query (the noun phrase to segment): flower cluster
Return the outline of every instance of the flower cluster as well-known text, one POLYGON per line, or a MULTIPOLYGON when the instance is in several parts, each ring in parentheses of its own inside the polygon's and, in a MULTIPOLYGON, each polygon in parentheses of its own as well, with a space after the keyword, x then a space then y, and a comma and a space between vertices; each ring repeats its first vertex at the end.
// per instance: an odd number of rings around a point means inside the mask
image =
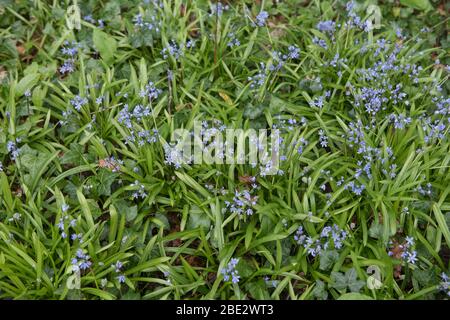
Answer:
POLYGON ((210 11, 209 15, 210 17, 215 16, 221 17, 225 11, 229 10, 229 5, 224 5, 220 2, 216 2, 218 3, 211 3, 210 11))
POLYGON ((413 120, 409 117, 404 116, 406 115, 400 114, 398 115, 393 113, 388 116, 388 119, 394 124, 394 128, 397 129, 403 129, 407 127, 411 122, 413 120))
POLYGON ((443 291, 444 292, 450 297, 450 279, 448 275, 444 273, 442 273, 441 276, 441 281, 439 286, 439 290, 443 291))
POLYGON ((70 205, 64 204, 61 207, 62 214, 63 214, 58 223, 57 226, 60 231, 60 234, 62 239, 66 239, 71 228, 72 228, 73 232, 70 234, 70 238, 72 241, 79 240, 80 243, 83 243, 82 238, 83 234, 81 233, 76 233, 75 228, 77 224, 77 220, 70 217, 67 213, 69 206, 70 205))
POLYGON ((152 101, 157 99, 158 97, 162 92, 162 90, 158 88, 157 89, 155 85, 151 80, 144 88, 144 89, 140 91, 140 96, 143 97, 148 97, 149 100, 152 101))
POLYGON ((63 63, 63 65, 59 68, 59 72, 64 75, 65 74, 75 71, 75 60, 80 48, 81 48, 81 45, 75 41, 70 42, 66 40, 64 43, 65 47, 64 46, 61 50, 62 54, 66 57, 66 59, 63 63))
POLYGON ((302 154, 304 150, 305 147, 309 144, 308 140, 304 139, 306 138, 300 137, 297 144, 298 145, 297 149, 297 153, 300 154, 302 154))
POLYGON ((16 144, 20 142, 20 139, 16 137, 15 141, 8 141, 6 145, 7 150, 10 155, 11 155, 11 160, 15 161, 19 155, 20 153, 20 148, 16 146, 18 145, 16 144))
POLYGON ((390 246, 390 250, 388 251, 388 255, 397 259, 402 259, 406 262, 412 264, 416 264, 417 260, 418 260, 417 256, 417 252, 414 250, 415 242, 413 237, 407 236, 404 243, 400 244, 396 242, 391 241, 389 242, 390 246))
POLYGON ((369 32, 371 27, 371 25, 369 21, 364 21, 356 14, 355 9, 355 2, 353 1, 348 1, 346 5, 346 9, 348 16, 348 20, 345 22, 344 27, 345 25, 348 29, 357 28, 358 28, 365 31, 365 32, 369 32))
POLYGON ((111 267, 115 269, 116 274, 119 274, 116 277, 119 283, 124 283, 126 279, 125 275, 123 274, 121 270, 123 266, 123 263, 121 261, 117 261, 116 264, 112 264, 111 267))
POLYGON ((320 21, 316 26, 316 28, 320 31, 329 35, 329 36, 333 36, 336 29, 336 24, 334 21, 328 20, 326 21, 320 21))
POLYGON ((322 148, 324 148, 328 147, 328 138, 325 133, 321 128, 318 132, 319 136, 319 143, 322 148))
POLYGON ((256 17, 256 22, 254 22, 253 21, 252 26, 256 27, 255 26, 261 27, 265 26, 267 20, 269 16, 268 12, 264 11, 261 11, 256 17))
POLYGON ((255 88, 259 88, 264 85, 266 78, 266 66, 263 64, 265 63, 260 62, 260 68, 257 74, 252 77, 250 76, 249 75, 248 80, 250 83, 250 88, 255 89, 255 88))
POLYGON ((140 13, 133 18, 134 26, 138 29, 145 31, 153 31, 156 33, 160 33, 161 27, 161 21, 158 21, 156 16, 155 15, 151 15, 149 21, 144 21, 147 19, 140 13))
POLYGON ((322 254, 322 252, 327 250, 334 249, 338 250, 342 248, 344 242, 348 235, 348 234, 345 230, 341 229, 338 225, 334 224, 333 226, 325 226, 322 230, 318 238, 314 239, 306 234, 302 226, 298 228, 294 236, 294 240, 300 245, 304 247, 307 251, 309 255, 315 257, 322 254))
MULTIPOLYGON (((130 131, 129 135, 125 137, 125 144, 136 143, 140 146, 144 146, 146 144, 152 144, 159 140, 159 133, 157 129, 153 129, 149 130, 142 129, 142 126, 146 118, 152 115, 150 106, 144 106, 139 104, 130 110, 129 104, 125 104, 118 116, 118 122, 126 127, 130 131)), ((154 90, 149 87, 147 90, 140 94, 148 95, 151 100, 150 96, 155 97, 156 92, 151 92, 148 90, 154 90)))
POLYGON ((419 185, 417 188, 417 192, 422 195, 425 196, 430 196, 432 193, 432 187, 431 183, 427 183, 423 188, 422 185, 419 185))
POLYGON ((137 180, 135 180, 135 182, 129 185, 134 189, 138 188, 137 189, 137 190, 133 192, 132 197, 132 199, 137 199, 139 198, 144 199, 146 198, 148 194, 146 193, 145 186, 142 184, 137 180))
POLYGON ((70 100, 70 104, 76 109, 74 110, 81 111, 82 107, 88 104, 88 100, 86 97, 82 97, 79 95, 77 95, 74 97, 75 98, 70 100))
POLYGON ((300 49, 296 46, 291 44, 288 48, 288 53, 286 54, 282 54, 281 52, 277 51, 273 51, 272 54, 272 59, 273 61, 269 68, 270 71, 278 71, 282 69, 282 68, 288 60, 298 59, 300 56, 300 49))
POLYGON ((183 45, 180 45, 180 46, 173 40, 171 40, 166 47, 163 48, 161 52, 163 59, 168 59, 169 56, 173 57, 177 62, 181 56, 182 57, 184 54, 183 49, 183 45))
POLYGON ((78 249, 76 252, 76 256, 71 260, 72 267, 72 271, 76 273, 86 270, 91 267, 92 263, 90 260, 90 256, 84 253, 82 249, 78 249))
POLYGON ((331 95, 331 93, 328 89, 324 94, 318 97, 316 97, 310 102, 310 106, 312 107, 316 107, 321 109, 324 105, 326 101, 326 99, 330 97, 331 95))
POLYGON ((226 267, 227 268, 224 268, 220 271, 224 278, 224 281, 230 281, 231 278, 232 283, 236 284, 240 281, 240 277, 237 270, 236 269, 237 263, 238 265, 239 259, 237 258, 232 258, 226 267))
POLYGON ((178 169, 181 168, 182 164, 191 162, 191 159, 185 159, 185 157, 182 149, 178 147, 178 144, 172 143, 168 143, 163 145, 165 159, 164 163, 172 166, 176 168, 174 169, 178 169))
POLYGON ((227 42, 227 47, 233 48, 234 47, 240 46, 240 44, 241 44, 239 40, 234 32, 229 32, 227 36, 229 39, 228 44, 227 42))
POLYGON ((101 29, 105 27, 104 21, 101 19, 99 19, 97 20, 92 17, 93 16, 89 14, 89 15, 84 16, 83 19, 84 20, 95 25, 96 24, 101 29))
POLYGON ((239 216, 244 214, 248 216, 252 215, 254 212, 254 206, 257 204, 258 196, 254 194, 258 187, 255 182, 254 176, 253 181, 251 185, 251 190, 246 189, 240 190, 235 190, 234 196, 231 202, 229 201, 225 201, 226 209, 231 213, 237 213, 239 216))
POLYGON ((324 39, 320 39, 317 37, 313 37, 312 41, 313 43, 314 44, 319 46, 326 50, 328 49, 328 47, 326 41, 324 39))

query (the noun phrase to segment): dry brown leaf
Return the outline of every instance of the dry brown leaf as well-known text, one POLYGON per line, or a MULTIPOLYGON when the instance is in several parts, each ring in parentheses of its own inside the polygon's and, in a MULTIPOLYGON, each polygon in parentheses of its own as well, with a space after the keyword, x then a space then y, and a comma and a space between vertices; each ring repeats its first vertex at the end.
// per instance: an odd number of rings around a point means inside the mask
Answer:
POLYGON ((233 104, 233 103, 231 99, 226 93, 219 91, 219 94, 224 101, 229 105, 232 106, 233 104))

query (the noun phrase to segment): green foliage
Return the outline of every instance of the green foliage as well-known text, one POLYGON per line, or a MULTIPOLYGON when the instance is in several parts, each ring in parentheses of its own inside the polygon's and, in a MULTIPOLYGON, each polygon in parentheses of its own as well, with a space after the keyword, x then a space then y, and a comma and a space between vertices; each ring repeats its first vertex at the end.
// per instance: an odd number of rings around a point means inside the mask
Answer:
POLYGON ((381 29, 367 30, 360 26, 346 27, 351 22, 344 1, 229 1, 229 8, 216 18, 209 1, 78 1, 82 18, 80 31, 67 29, 65 5, 59 1, 0 1, 0 299, 334 299, 345 300, 396 299, 444 299, 442 273, 449 274, 450 220, 450 152, 447 103, 449 84, 448 8, 433 0, 358 1, 354 9, 364 22, 370 5, 377 5, 381 13, 381 29), (264 175, 259 164, 173 164, 164 149, 178 127, 192 130, 196 120, 227 128, 282 129, 285 150, 278 175, 264 175), (361 98, 367 88, 383 91, 378 112, 369 112, 371 98, 361 98), (278 70, 276 50, 286 57, 293 44, 300 50, 299 58, 284 58, 278 70), (407 237, 413 238, 417 261, 408 261, 405 246, 407 237), (224 279, 232 258, 240 259, 233 268, 240 280, 224 279), (402 129, 391 119, 394 114, 411 120, 402 129), (254 24, 263 9, 270 15, 262 27, 254 24), (380 276, 380 288, 369 288, 369 276, 380 276), (336 23, 331 33, 317 24, 329 20, 336 23), (362 144, 348 139, 357 130, 363 132, 362 144), (348 182, 365 185, 358 195, 348 182), (232 206, 243 202, 246 212, 233 211, 232 206), (151 85, 160 92, 148 98, 151 85), (374 154, 359 152, 367 146, 374 154), (363 166, 370 161, 370 176, 363 166), (240 45, 228 45, 235 37, 240 45), (177 57, 173 45, 183 52, 177 57), (367 272, 375 266, 379 274, 367 272))

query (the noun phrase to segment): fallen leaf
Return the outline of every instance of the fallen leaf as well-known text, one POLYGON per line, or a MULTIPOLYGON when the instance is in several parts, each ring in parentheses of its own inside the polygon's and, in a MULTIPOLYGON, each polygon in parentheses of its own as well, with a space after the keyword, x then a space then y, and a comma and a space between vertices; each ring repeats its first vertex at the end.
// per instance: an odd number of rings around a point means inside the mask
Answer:
POLYGON ((219 91, 219 94, 224 101, 229 105, 232 106, 233 104, 233 103, 231 99, 226 93, 219 91))

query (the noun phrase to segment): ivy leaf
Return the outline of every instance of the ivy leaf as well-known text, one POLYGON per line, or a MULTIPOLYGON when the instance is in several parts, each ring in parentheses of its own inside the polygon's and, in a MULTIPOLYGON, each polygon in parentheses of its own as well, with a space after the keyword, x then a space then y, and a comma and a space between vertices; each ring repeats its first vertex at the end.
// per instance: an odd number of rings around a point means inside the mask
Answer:
POLYGON ((189 219, 187 225, 187 229, 195 229, 200 227, 205 229, 208 230, 211 224, 211 222, 207 214, 201 210, 197 208, 193 208, 189 213, 189 219))
POLYGON ((108 64, 114 63, 114 54, 117 48, 117 43, 115 39, 111 36, 104 32, 98 29, 94 29, 93 36, 93 42, 96 49, 100 54, 104 61, 108 64))
POLYGON ((337 272, 332 272, 331 275, 332 285, 330 286, 340 291, 346 290, 347 286, 346 278, 343 273, 337 272))
POLYGON ((241 278, 245 278, 249 277, 256 271, 254 266, 249 262, 245 259, 240 259, 237 265, 236 264, 236 269, 241 277, 241 278))
POLYGON ((433 8, 429 0, 400 0, 400 3, 411 8, 424 11, 428 11, 433 8))
POLYGON ((351 292, 359 292, 361 289, 365 284, 365 282, 361 280, 357 280, 357 274, 355 268, 350 268, 352 269, 347 270, 345 274, 345 275, 339 272, 333 272, 331 273, 331 277, 333 282, 332 287, 338 290, 339 291, 343 291, 349 288, 351 292))
POLYGON ((136 205, 132 206, 128 201, 122 199, 117 201, 116 202, 115 200, 114 205, 117 209, 117 211, 121 214, 125 214, 127 222, 128 221, 129 222, 135 219, 137 215, 137 207, 136 205))
POLYGON ((263 279, 259 279, 258 281, 254 281, 246 284, 245 286, 252 298, 256 299, 257 300, 269 300, 270 296, 267 290, 265 283, 263 279))
POLYGON ((20 96, 24 94, 26 90, 30 89, 35 85, 36 85, 39 79, 40 75, 41 74, 36 73, 32 73, 27 75, 21 79, 15 88, 15 90, 16 96, 20 96))
POLYGON ((273 115, 281 112, 283 111, 286 104, 287 103, 283 100, 273 95, 272 94, 269 105, 269 109, 273 115))
POLYGON ((97 182, 98 180, 97 189, 98 195, 102 195, 109 196, 111 195, 111 186, 115 179, 118 175, 117 173, 110 172, 109 170, 103 169, 102 169, 97 176, 97 182))
POLYGON ((351 293, 347 293, 340 296, 337 300, 375 300, 371 297, 363 294, 353 292, 351 293))
POLYGON ((250 103, 249 102, 244 110, 243 116, 248 119, 253 120, 263 115, 263 111, 261 106, 254 106, 254 105, 250 103))
POLYGON ((314 297, 320 300, 326 300, 328 296, 328 292, 327 292, 325 287, 325 283, 320 280, 316 280, 316 285, 312 292, 313 297, 314 297))
POLYGON ((84 164, 83 150, 83 146, 75 142, 70 144, 70 150, 66 152, 62 158, 61 159, 61 164, 67 164, 80 165, 84 164))
POLYGON ((351 292, 359 292, 361 289, 365 284, 365 282, 361 280, 357 280, 357 274, 355 269, 354 268, 350 268, 345 274, 347 284, 351 292))
POLYGON ((382 239, 383 235, 383 225, 378 223, 373 222, 370 228, 369 229, 369 236, 376 239, 382 239))
POLYGON ((33 183, 36 184, 36 179, 40 178, 37 176, 41 174, 47 169, 44 166, 46 162, 51 156, 51 154, 40 152, 36 150, 32 149, 27 145, 26 145, 21 148, 20 157, 20 163, 29 174, 24 174, 24 181, 27 186, 33 187, 33 183))
POLYGON ((332 250, 330 251, 324 251, 320 256, 320 264, 319 268, 322 270, 329 270, 338 259, 339 258, 339 254, 336 250, 332 250))

